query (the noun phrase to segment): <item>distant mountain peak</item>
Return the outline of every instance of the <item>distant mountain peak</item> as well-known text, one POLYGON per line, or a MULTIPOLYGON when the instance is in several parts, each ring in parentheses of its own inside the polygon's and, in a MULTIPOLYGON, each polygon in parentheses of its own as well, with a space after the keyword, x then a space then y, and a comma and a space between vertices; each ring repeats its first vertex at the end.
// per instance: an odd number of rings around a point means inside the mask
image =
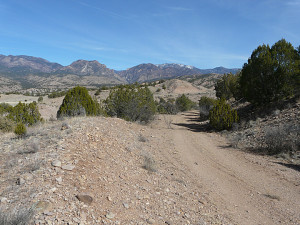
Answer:
POLYGON ((129 83, 150 81, 162 79, 169 79, 189 75, 211 74, 212 73, 222 74, 231 72, 236 73, 239 69, 228 69, 221 66, 213 69, 200 69, 193 66, 176 63, 167 63, 161 64, 143 63, 122 71, 117 71, 107 68, 106 65, 102 64, 96 60, 91 60, 91 61, 80 59, 75 61, 67 66, 63 66, 57 63, 53 63, 41 58, 23 55, 15 56, 10 55, 6 56, 0 54, 0 75, 10 79, 22 80, 23 78, 24 83, 32 85, 32 81, 28 82, 28 75, 35 75, 35 77, 58 77, 61 79, 72 76, 84 83, 84 80, 89 80, 88 84, 94 84, 101 85, 101 82, 115 84, 128 82, 129 83))
POLYGON ((156 64, 157 67, 162 68, 166 68, 170 67, 177 68, 183 68, 194 69, 195 67, 193 66, 181 64, 175 63, 165 63, 163 64, 156 64))
POLYGON ((26 73, 30 72, 49 73, 54 71, 62 67, 64 67, 63 66, 57 63, 53 63, 46 60, 42 58, 30 56, 22 55, 15 56, 11 55, 6 56, 4 55, 0 55, 0 67, 6 71, 8 71, 16 73, 26 73))

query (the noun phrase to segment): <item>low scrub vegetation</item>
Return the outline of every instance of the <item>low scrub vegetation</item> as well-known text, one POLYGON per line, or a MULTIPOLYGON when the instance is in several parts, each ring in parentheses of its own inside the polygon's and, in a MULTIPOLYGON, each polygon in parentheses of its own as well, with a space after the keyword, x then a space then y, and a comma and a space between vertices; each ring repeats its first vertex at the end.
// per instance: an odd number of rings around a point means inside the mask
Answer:
POLYGON ((273 155, 283 153, 291 154, 295 153, 299 148, 300 150, 300 126, 297 124, 282 124, 284 125, 274 126, 269 126, 264 129, 265 136, 264 137, 264 142, 260 144, 267 150, 267 153, 273 155))
POLYGON ((27 126, 31 126, 39 122, 42 122, 43 120, 39 112, 38 107, 36 102, 34 102, 27 104, 19 102, 15 107, 14 107, 10 110, 8 116, 7 114, 7 118, 18 123, 22 123, 27 126))
POLYGON ((182 112, 190 110, 197 105, 195 104, 197 103, 195 103, 189 99, 186 95, 182 94, 184 95, 179 96, 181 97, 176 98, 175 105, 177 106, 178 110, 182 112))
POLYGON ((240 73, 239 73, 235 75, 231 73, 227 74, 224 74, 224 75, 221 79, 217 81, 215 85, 216 97, 220 99, 223 98, 227 100, 234 97, 237 100, 241 97, 239 83, 240 73))
POLYGON ((47 96, 49 97, 47 98, 56 98, 60 97, 65 96, 67 92, 66 91, 63 91, 59 92, 53 92, 47 96))
POLYGON ((20 208, 18 209, 14 209, 9 212, 2 212, 4 211, 0 210, 0 225, 26 225, 31 224, 33 216, 34 216, 34 210, 30 208, 31 209, 24 208, 20 208))
POLYGON ((105 107, 106 111, 109 116, 116 116, 123 119, 131 121, 137 121, 144 122, 148 123, 153 118, 156 111, 156 105, 152 94, 150 90, 146 87, 142 87, 138 85, 123 85, 125 86, 120 86, 116 88, 111 91, 109 96, 105 101, 105 107))
POLYGON ((88 92, 86 88, 78 86, 68 91, 57 113, 57 118, 65 117, 80 116, 91 116, 100 115, 102 111, 100 105, 97 101, 92 99, 88 92))
POLYGON ((146 170, 150 172, 156 172, 157 170, 157 168, 156 163, 154 159, 149 153, 145 153, 144 155, 143 153, 144 159, 144 163, 142 167, 146 170))
POLYGON ((217 101, 215 105, 209 113, 209 121, 212 127, 218 130, 228 130, 232 128, 233 123, 239 122, 238 121, 237 111, 233 109, 232 109, 230 105, 226 103, 225 99, 220 99, 222 100, 217 100, 217 101))
POLYGON ((13 108, 14 107, 6 103, 1 103, 0 106, 0 115, 8 114, 8 113, 12 111, 13 108))
POLYGON ((8 118, 3 116, 0 116, 0 131, 5 132, 11 132, 13 131, 16 124, 15 123, 15 122, 8 118))
POLYGON ((158 113, 163 114, 170 114, 174 115, 178 113, 178 107, 174 104, 175 100, 173 99, 169 99, 166 101, 165 99, 161 98, 160 98, 158 103, 157 101, 157 109, 158 113))
POLYGON ((109 90, 110 88, 106 86, 104 86, 100 87, 95 93, 95 97, 96 96, 100 95, 101 92, 105 90, 109 90))
POLYGON ((14 131, 14 132, 18 137, 22 137, 26 135, 27 130, 25 125, 22 123, 18 123, 15 128, 14 131))
POLYGON ((43 97, 41 96, 39 96, 38 101, 39 103, 43 102, 43 97))
POLYGON ((203 97, 200 98, 199 102, 200 114, 200 118, 201 120, 205 120, 209 119, 209 113, 212 108, 213 108, 217 101, 216 99, 211 98, 203 96, 203 97))
POLYGON ((15 107, 13 107, 7 104, 1 104, 0 107, 0 130, 3 132, 10 132, 14 131, 18 136, 23 136, 26 132, 26 126, 31 126, 39 122, 42 122, 43 120, 39 112, 37 105, 37 103, 35 102, 28 104, 23 103, 19 102, 15 107))

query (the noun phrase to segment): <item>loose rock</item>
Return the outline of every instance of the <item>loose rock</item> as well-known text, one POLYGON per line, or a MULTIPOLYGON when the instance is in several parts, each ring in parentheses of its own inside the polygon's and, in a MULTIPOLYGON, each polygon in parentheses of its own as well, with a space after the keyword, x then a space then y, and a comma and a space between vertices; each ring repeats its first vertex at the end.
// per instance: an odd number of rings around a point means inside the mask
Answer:
POLYGON ((115 218, 116 215, 114 213, 110 212, 107 214, 106 213, 106 218, 111 219, 115 218))
POLYGON ((52 163, 52 166, 57 167, 61 167, 62 163, 61 165, 61 161, 57 160, 53 160, 55 161, 52 161, 51 165, 52 163))
POLYGON ((89 195, 85 194, 79 194, 75 196, 77 197, 76 198, 80 201, 88 205, 89 205, 93 202, 93 198, 89 195))
POLYGON ((69 164, 65 165, 64 166, 63 164, 62 169, 66 170, 71 171, 75 168, 75 165, 69 164))

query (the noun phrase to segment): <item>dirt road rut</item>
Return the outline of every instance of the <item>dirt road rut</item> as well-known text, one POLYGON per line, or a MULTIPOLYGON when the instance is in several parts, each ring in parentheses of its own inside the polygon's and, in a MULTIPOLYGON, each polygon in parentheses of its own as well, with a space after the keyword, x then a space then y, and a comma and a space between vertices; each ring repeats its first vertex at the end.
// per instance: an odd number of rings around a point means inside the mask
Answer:
POLYGON ((165 156, 175 164, 180 164, 185 166, 202 188, 203 192, 207 192, 211 200, 218 208, 223 213, 227 215, 232 219, 233 223, 240 224, 300 224, 300 186, 299 171, 287 167, 278 159, 250 154, 242 151, 231 148, 223 137, 214 133, 207 133, 194 129, 198 125, 196 112, 189 112, 178 115, 161 119, 161 126, 165 125, 165 129, 160 129, 161 134, 169 143, 173 143, 174 154, 165 156), (164 131, 168 128, 168 132, 164 131))

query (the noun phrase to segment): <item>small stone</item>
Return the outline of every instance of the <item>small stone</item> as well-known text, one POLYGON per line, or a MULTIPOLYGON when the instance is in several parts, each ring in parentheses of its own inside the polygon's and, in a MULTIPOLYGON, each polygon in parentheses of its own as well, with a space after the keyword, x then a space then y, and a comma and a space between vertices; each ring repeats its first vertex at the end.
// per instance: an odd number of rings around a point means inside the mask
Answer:
POLYGON ((75 168, 75 165, 69 164, 65 165, 64 166, 63 164, 62 169, 66 170, 71 171, 75 168))
POLYGON ((126 203, 123 203, 123 205, 127 210, 129 207, 130 206, 126 203))
POLYGON ((152 224, 156 223, 155 222, 155 220, 151 218, 149 219, 147 219, 147 223, 152 224))
POLYGON ((40 201, 36 203, 35 208, 37 211, 37 212, 41 212, 50 211, 52 208, 52 206, 50 202, 44 201, 40 201))
POLYGON ((90 205, 92 203, 93 199, 90 195, 86 194, 79 194, 75 196, 77 197, 76 198, 80 201, 88 205, 90 205))
POLYGON ((57 189, 55 186, 54 188, 50 189, 50 191, 54 193, 57 189))
POLYGON ((106 213, 106 218, 111 219, 113 219, 116 215, 114 213, 110 212, 107 214, 106 213))
POLYGON ((52 161, 51 165, 52 163, 52 166, 57 167, 61 167, 62 163, 61 165, 61 161, 57 160, 53 160, 55 161, 52 161))
POLYGON ((33 175, 29 173, 27 173, 22 176, 26 181, 29 181, 33 179, 33 175))
POLYGON ((52 216, 53 214, 53 212, 50 212, 46 210, 46 211, 43 212, 44 215, 48 216, 52 216))
POLYGON ((80 223, 80 219, 76 218, 75 216, 73 219, 74 222, 79 223, 80 223))
POLYGON ((16 182, 17 185, 23 185, 25 182, 26 181, 22 178, 18 178, 16 182))
POLYGON ((0 200, 1 203, 4 203, 8 201, 8 199, 4 197, 3 196, 0 200))
POLYGON ((150 196, 148 195, 144 195, 144 199, 150 199, 150 196))
POLYGON ((59 183, 57 184, 62 184, 62 177, 58 177, 57 179, 56 177, 56 181, 59 183))
POLYGON ((112 201, 112 198, 109 196, 107 197, 108 201, 112 201))

